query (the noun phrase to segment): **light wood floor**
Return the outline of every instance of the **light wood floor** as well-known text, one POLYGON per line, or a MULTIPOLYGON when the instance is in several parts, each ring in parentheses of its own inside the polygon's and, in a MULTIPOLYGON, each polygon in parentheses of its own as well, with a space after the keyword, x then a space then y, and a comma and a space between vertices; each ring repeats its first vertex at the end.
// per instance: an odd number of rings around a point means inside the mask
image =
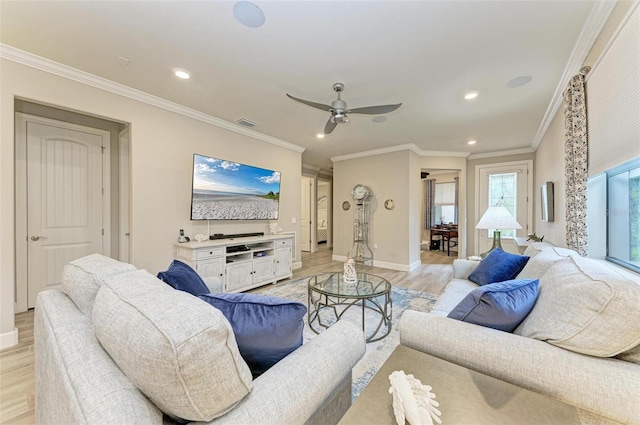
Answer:
MULTIPOLYGON (((35 424, 35 390, 34 377, 33 310, 16 314, 15 319, 19 334, 19 345, 0 351, 0 424, 35 424)), ((452 276, 451 265, 455 257, 447 255, 441 251, 421 251, 422 266, 411 272, 404 272, 374 267, 370 272, 386 278, 392 284, 439 295, 452 276)), ((302 253, 303 268, 294 271, 292 279, 280 282, 279 285, 290 281, 321 272, 342 270, 343 262, 331 261, 332 251, 322 245, 316 253, 302 253)))

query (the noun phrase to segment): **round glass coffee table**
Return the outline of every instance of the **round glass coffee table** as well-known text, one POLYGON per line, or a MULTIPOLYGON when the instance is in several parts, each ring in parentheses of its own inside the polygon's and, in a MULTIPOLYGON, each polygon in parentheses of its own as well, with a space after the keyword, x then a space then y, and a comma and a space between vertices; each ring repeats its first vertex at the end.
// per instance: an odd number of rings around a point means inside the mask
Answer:
POLYGON ((333 273, 323 273, 310 277, 308 283, 308 322, 310 327, 315 333, 319 333, 321 329, 317 326, 327 328, 335 322, 320 313, 325 310, 330 310, 335 321, 339 320, 354 306, 361 308, 361 314, 362 328, 366 338, 366 342, 372 342, 377 341, 387 336, 391 330, 392 307, 391 290, 391 285, 386 279, 367 273, 357 273, 357 283, 345 283, 341 271, 333 273), (373 312, 374 317, 373 322, 370 317, 373 312), (369 316, 369 324, 367 324, 366 316, 369 316), (368 333, 366 327, 370 328, 368 333))

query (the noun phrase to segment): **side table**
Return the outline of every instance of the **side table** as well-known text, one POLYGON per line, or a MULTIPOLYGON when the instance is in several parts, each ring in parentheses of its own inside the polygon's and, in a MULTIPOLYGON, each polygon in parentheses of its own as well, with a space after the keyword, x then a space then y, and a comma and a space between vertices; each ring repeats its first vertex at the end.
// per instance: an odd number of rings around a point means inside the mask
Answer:
POLYGON ((392 404, 392 397, 388 390, 390 386, 388 377, 393 371, 400 370, 413 375, 425 385, 431 386, 438 402, 443 424, 452 425, 540 425, 581 425, 574 407, 548 397, 468 369, 404 346, 398 346, 337 425, 396 425, 392 404))

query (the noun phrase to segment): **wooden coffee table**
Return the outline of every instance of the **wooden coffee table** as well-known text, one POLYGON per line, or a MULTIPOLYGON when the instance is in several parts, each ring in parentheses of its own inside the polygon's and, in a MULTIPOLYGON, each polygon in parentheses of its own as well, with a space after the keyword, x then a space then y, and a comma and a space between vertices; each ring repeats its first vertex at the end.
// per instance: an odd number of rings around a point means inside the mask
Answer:
POLYGON ((440 404, 439 409, 442 413, 441 417, 443 425, 503 425, 524 424, 567 425, 580 424, 575 407, 488 376, 403 346, 398 346, 340 421, 339 425, 396 425, 392 404, 392 397, 388 390, 390 386, 388 378, 392 371, 403 370, 408 374, 412 374, 424 384, 432 386, 436 399, 440 404))

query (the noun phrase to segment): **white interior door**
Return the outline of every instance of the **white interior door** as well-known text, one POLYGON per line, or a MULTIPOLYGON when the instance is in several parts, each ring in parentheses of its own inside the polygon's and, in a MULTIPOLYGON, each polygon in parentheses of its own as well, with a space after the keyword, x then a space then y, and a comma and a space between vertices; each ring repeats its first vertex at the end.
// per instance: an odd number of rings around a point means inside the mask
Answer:
POLYGON ((129 206, 130 192, 129 194, 130 178, 129 153, 130 138, 129 127, 128 127, 120 133, 119 162, 119 229, 119 261, 130 263, 130 227, 129 206))
POLYGON ((311 249, 311 178, 303 176, 301 180, 301 209, 300 230, 301 236, 300 238, 301 250, 309 252, 311 249))
POLYGON ((27 278, 28 308, 34 307, 37 293, 60 284, 64 265, 74 259, 93 253, 108 253, 104 244, 103 210, 105 202, 103 195, 103 149, 108 147, 109 133, 101 130, 83 131, 74 126, 50 120, 41 120, 46 122, 26 122, 27 227, 27 278))
MULTIPOLYGON (((475 223, 477 223, 489 206, 500 204, 515 212, 515 218, 522 228, 518 230, 506 229, 496 229, 501 231, 501 244, 503 249, 509 252, 518 253, 518 249, 513 240, 514 236, 525 236, 531 227, 533 211, 530 199, 532 199, 532 161, 523 161, 501 164, 489 164, 476 167, 476 214, 475 223)), ((493 230, 476 230, 476 255, 486 252, 493 246, 493 230)))

